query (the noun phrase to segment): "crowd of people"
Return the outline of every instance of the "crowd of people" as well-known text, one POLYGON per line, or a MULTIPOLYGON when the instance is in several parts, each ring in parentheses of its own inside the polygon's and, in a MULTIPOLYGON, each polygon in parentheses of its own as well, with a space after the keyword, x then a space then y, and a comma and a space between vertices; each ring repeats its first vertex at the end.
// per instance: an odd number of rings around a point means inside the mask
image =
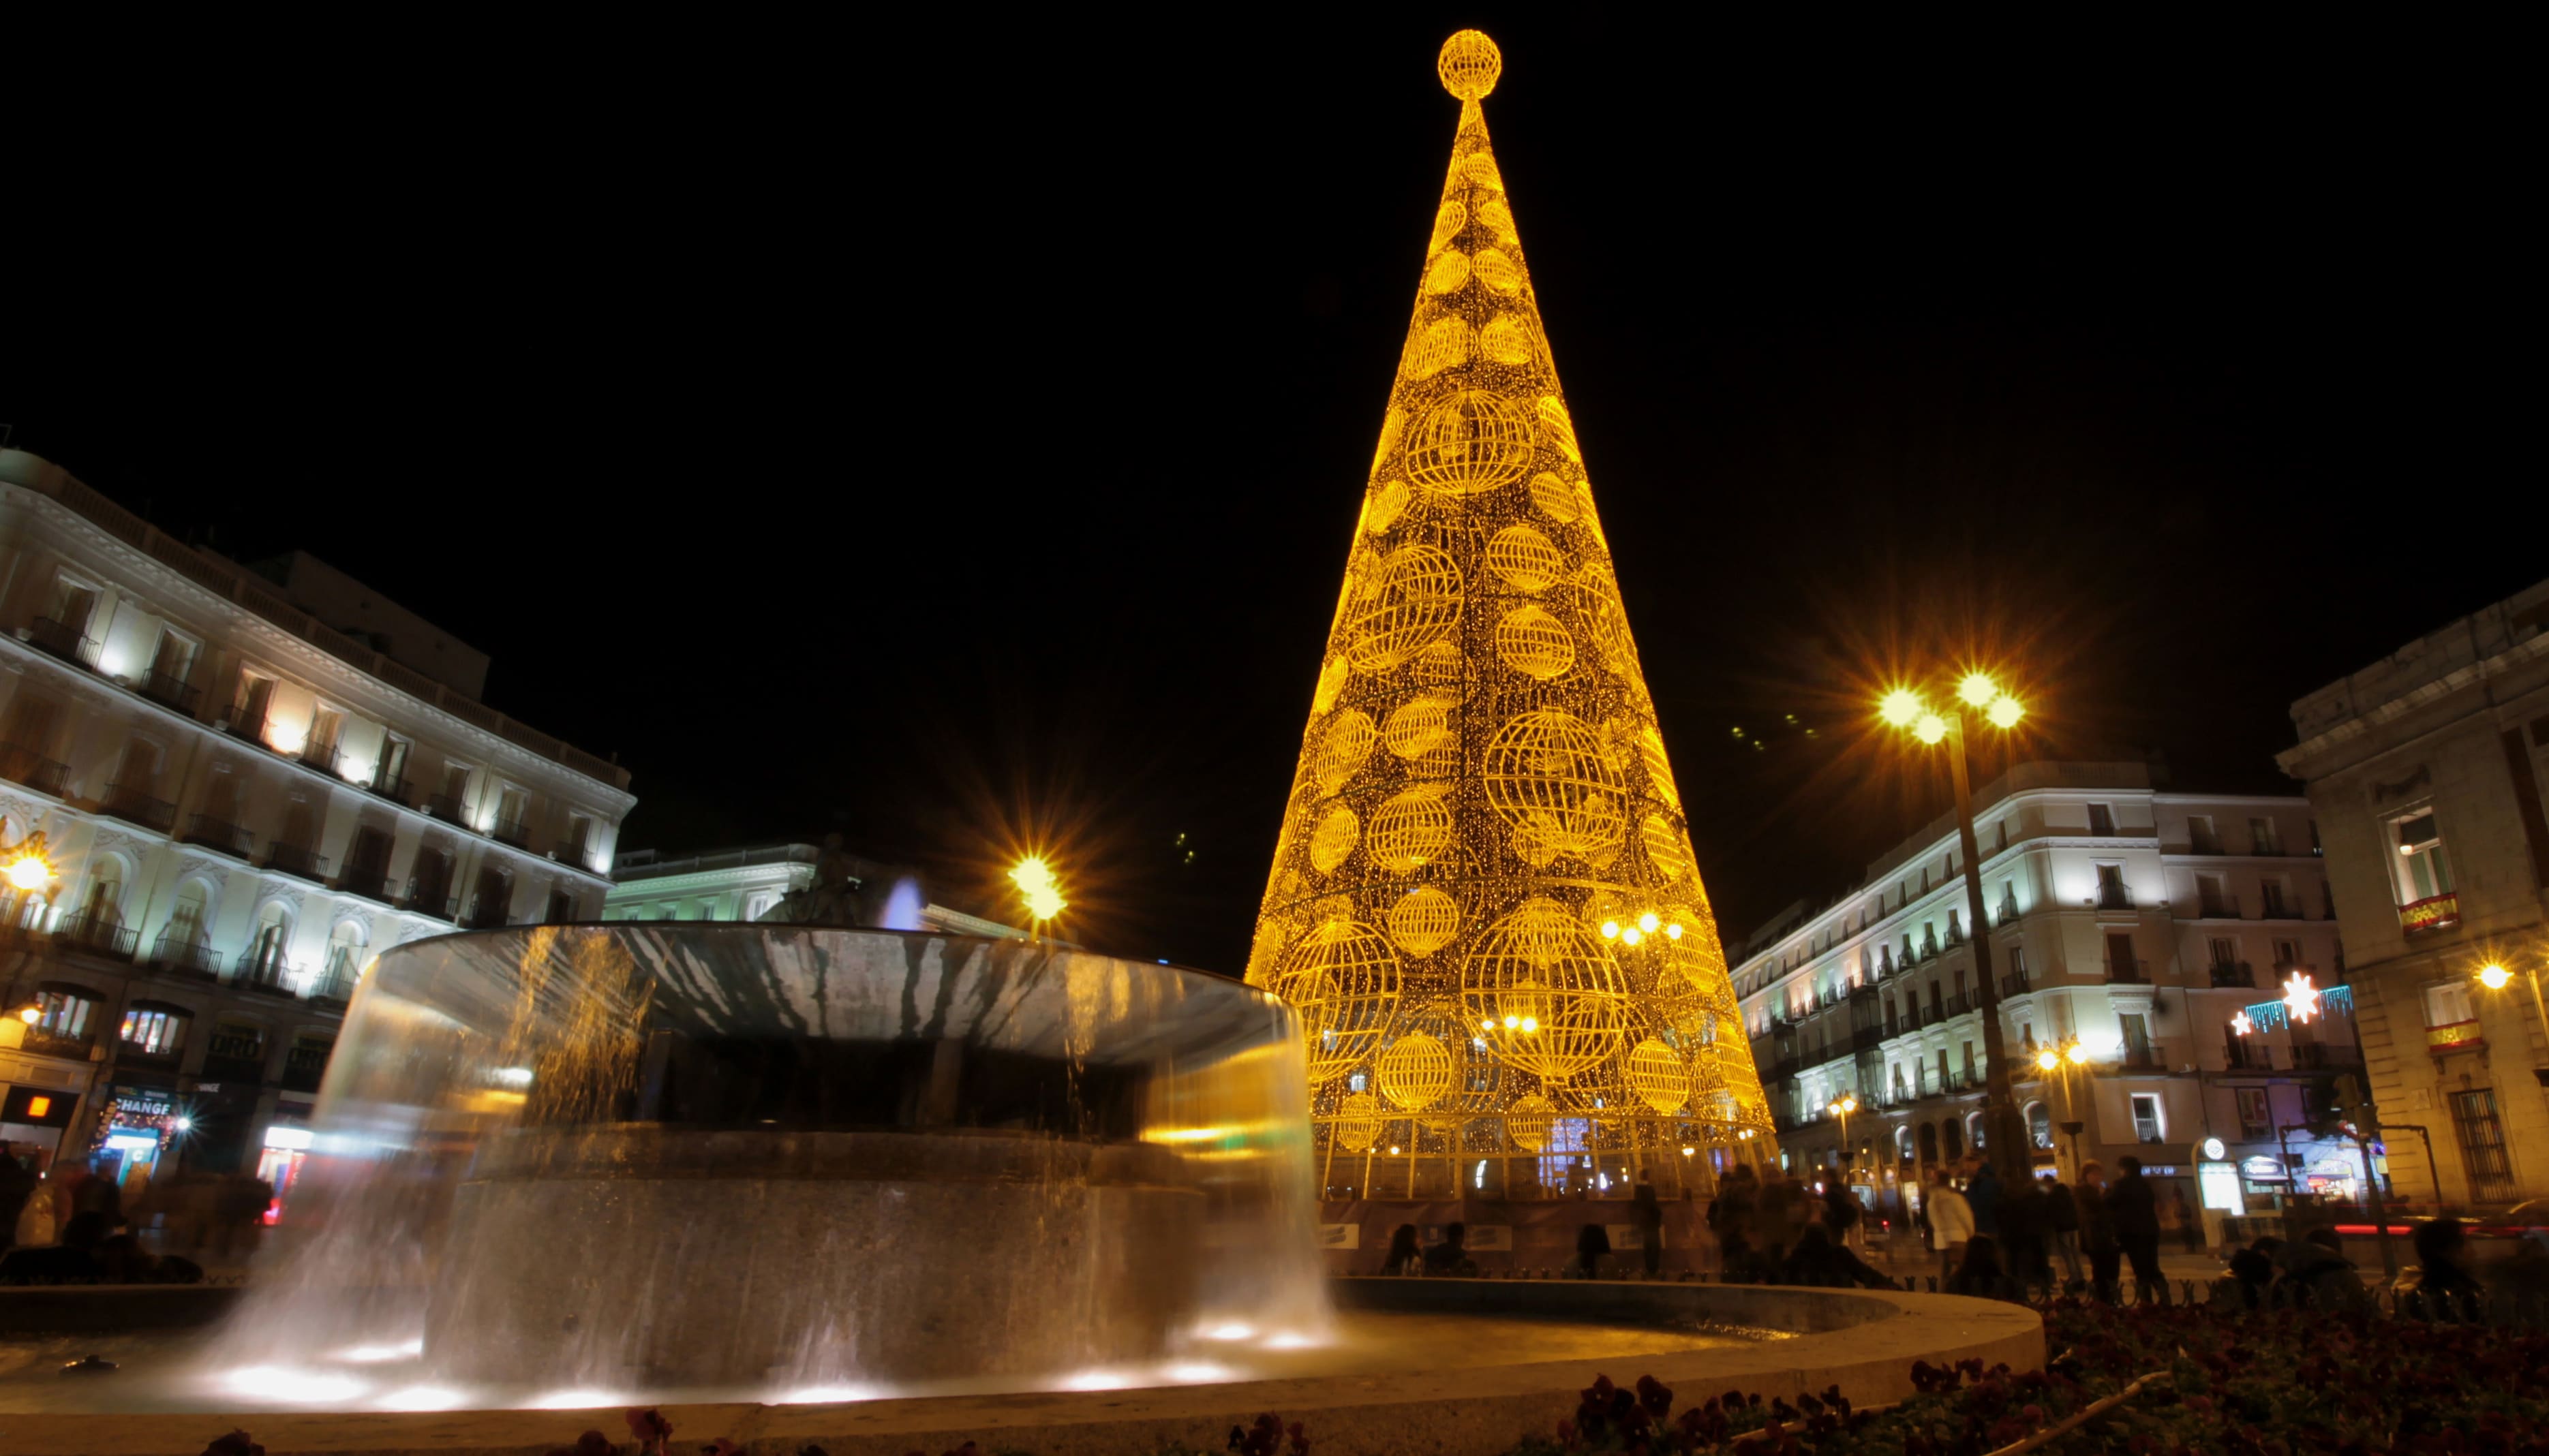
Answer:
MULTIPOLYGON (((2162 1203, 2134 1156, 2118 1158, 2118 1173, 2111 1183, 2101 1162, 2083 1163, 2076 1185, 2065 1185, 2049 1172, 2009 1190, 1988 1160, 1973 1156, 1963 1163, 1961 1180, 1942 1181, 1926 1189, 1922 1214, 1932 1249, 1939 1259, 1940 1290, 2008 1298, 2027 1286, 2055 1284, 2053 1263, 2063 1266, 2061 1286, 2114 1304, 2120 1299, 2122 1267, 2129 1261, 2141 1302, 2170 1301, 2158 1258, 2164 1227, 2162 1203)), ((2182 1228, 2192 1224, 2181 1205, 2176 1211, 2182 1228)))
POLYGON ((274 1191, 269 1184, 248 1175, 188 1171, 157 1180, 119 1181, 112 1161, 83 1160, 59 1163, 40 1175, 33 1159, 14 1148, 0 1146, 0 1284, 200 1282, 204 1267, 185 1253, 155 1254, 144 1247, 139 1229, 158 1228, 162 1246, 220 1259, 242 1257, 249 1253, 274 1191))

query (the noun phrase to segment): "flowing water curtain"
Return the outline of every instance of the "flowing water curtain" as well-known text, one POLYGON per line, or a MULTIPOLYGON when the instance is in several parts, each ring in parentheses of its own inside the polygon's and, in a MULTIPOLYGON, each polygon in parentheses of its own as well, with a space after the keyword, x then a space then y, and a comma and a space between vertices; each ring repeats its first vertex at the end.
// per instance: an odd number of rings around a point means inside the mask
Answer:
MULTIPOLYGON (((1515 215, 1480 108, 1501 70, 1493 43, 1464 31, 1444 46, 1437 74, 1462 104, 1452 153, 1418 269, 1416 301, 1372 454, 1247 971, 1299 1008, 1322 1146, 1360 1159, 1526 1156, 1586 1137, 1660 1142, 1753 1131, 1752 1148, 1769 1148, 1767 1108, 1734 1018, 1733 988, 1586 470, 1586 448, 1558 382, 1515 215)), ((1369 1178, 1375 1188, 1419 1188, 1414 1169, 1369 1178)))

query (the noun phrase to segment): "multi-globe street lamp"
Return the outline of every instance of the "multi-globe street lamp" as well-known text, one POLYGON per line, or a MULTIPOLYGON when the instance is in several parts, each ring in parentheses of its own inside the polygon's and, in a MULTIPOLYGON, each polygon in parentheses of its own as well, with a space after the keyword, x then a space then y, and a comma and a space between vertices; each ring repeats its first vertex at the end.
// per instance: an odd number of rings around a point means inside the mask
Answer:
POLYGON ((1839 1118, 1841 1125, 1842 1178, 1845 1184, 1855 1165, 1854 1151, 1848 1136, 1848 1117, 1860 1107, 1854 1093, 1845 1092, 1828 1104, 1827 1112, 1839 1118))
POLYGON ((2064 1117, 2058 1126, 2070 1140, 2072 1159, 2071 1176, 2076 1180, 2080 1164, 2078 1138, 2085 1127, 2085 1120, 2077 1119, 2070 1079, 2070 1067, 2085 1066, 2091 1057, 2087 1046, 2074 1037, 2058 1046, 2050 1045, 2039 1047, 2035 1055, 2035 1063, 2039 1071, 2057 1076, 2061 1087, 2064 1117))
MULTIPOLYGON (((2514 972, 2500 960, 2491 960, 2477 972, 2477 979, 2490 991, 2502 990, 2510 981, 2514 972)), ((2521 973, 2527 979, 2535 1005, 2535 1012, 2540 1016, 2545 1035, 2549 1033, 2549 1004, 2544 1004, 2537 968, 2526 965, 2521 973)))
POLYGON ((1919 691, 1898 686, 1883 696, 1877 714, 1886 725, 1909 733, 1924 746, 1944 746, 1947 751, 1967 891, 1967 914, 1977 975, 1985 1049, 1985 1152, 2006 1180, 2029 1176, 2026 1133, 2014 1102, 1989 943, 1989 925, 1972 811, 1969 769, 1965 741, 1969 713, 2001 731, 2012 730, 2025 714, 2024 706, 1990 675, 1979 671, 1966 674, 1938 709, 1931 707, 1919 691))

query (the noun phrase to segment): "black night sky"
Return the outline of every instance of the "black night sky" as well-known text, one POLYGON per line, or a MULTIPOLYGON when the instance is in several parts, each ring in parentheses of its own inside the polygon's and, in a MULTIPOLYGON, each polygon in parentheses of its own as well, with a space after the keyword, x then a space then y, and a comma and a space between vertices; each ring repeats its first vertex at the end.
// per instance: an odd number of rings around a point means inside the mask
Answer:
POLYGON ((2533 335, 2513 105, 2476 37, 2447 70, 2416 36, 2161 31, 1842 33, 1836 14, 1772 35, 1608 8, 1411 8, 1372 14, 1067 12, 1007 23, 960 8, 907 32, 376 37, 326 67, 270 58, 188 88, 92 58, 85 187, 41 204, 19 193, 0 422, 110 496, 242 559, 305 546, 493 654, 492 704, 632 767, 640 802, 621 844, 677 850, 839 830, 857 851, 934 865, 948 898, 994 909, 996 870, 1015 846, 1053 846, 1078 903, 1066 934, 1106 949, 1239 970, 1454 129, 1434 49, 1459 25, 1488 29, 1507 60, 1487 114, 1711 889, 1731 941, 1794 898, 1824 899, 1945 798, 1929 771, 1866 729, 1869 689, 1895 666, 1981 656, 2018 667, 2032 754, 2163 753, 2179 787, 2279 787, 2289 700, 2540 576, 2537 467, 2513 435, 2537 409, 2509 339, 2533 335))

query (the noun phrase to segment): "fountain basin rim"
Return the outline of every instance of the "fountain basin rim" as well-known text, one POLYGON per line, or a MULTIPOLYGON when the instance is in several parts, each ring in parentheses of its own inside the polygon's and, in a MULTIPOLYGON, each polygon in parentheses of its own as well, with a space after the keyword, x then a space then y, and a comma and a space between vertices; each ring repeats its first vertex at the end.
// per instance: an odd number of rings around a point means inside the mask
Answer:
MULTIPOLYGON (((1086 1456, 1155 1449, 1174 1440, 1217 1450, 1229 1428, 1270 1410, 1305 1423, 1320 1456, 1386 1456, 1409 1449, 1411 1427, 1443 1453, 1507 1451, 1519 1430, 1549 1428, 1566 1415, 1593 1371, 1582 1358, 1370 1375, 1338 1375, 1138 1389, 893 1399, 835 1405, 772 1406, 743 1403, 661 1407, 683 1443, 731 1437, 740 1444, 821 1445, 834 1456, 891 1456, 977 1439, 988 1449, 1023 1443, 1045 1456, 1086 1456)), ((2039 1369, 2046 1355, 2041 1317, 2023 1307, 1953 1296, 1779 1287, 1579 1281, 1498 1281, 1352 1278, 1336 1281, 1341 1304, 1446 1313, 1529 1305, 1551 1315, 1571 1308, 1581 1320, 1613 1320, 1641 1307, 1723 1323, 1780 1327, 1762 1314, 1783 1311, 1810 1331, 1763 1344, 1636 1355, 1603 1372, 1625 1382, 1650 1373, 1691 1401, 1732 1388, 1791 1399, 1837 1386, 1855 1405, 1881 1405, 1911 1396, 1910 1365, 1972 1359, 2039 1369)), ((239 1425, 272 1451, 431 1452, 441 1456, 540 1456, 588 1428, 617 1431, 621 1408, 587 1410, 168 1415, 33 1414, 9 1416, 10 1451, 28 1456, 192 1456, 217 1429, 239 1425)))

